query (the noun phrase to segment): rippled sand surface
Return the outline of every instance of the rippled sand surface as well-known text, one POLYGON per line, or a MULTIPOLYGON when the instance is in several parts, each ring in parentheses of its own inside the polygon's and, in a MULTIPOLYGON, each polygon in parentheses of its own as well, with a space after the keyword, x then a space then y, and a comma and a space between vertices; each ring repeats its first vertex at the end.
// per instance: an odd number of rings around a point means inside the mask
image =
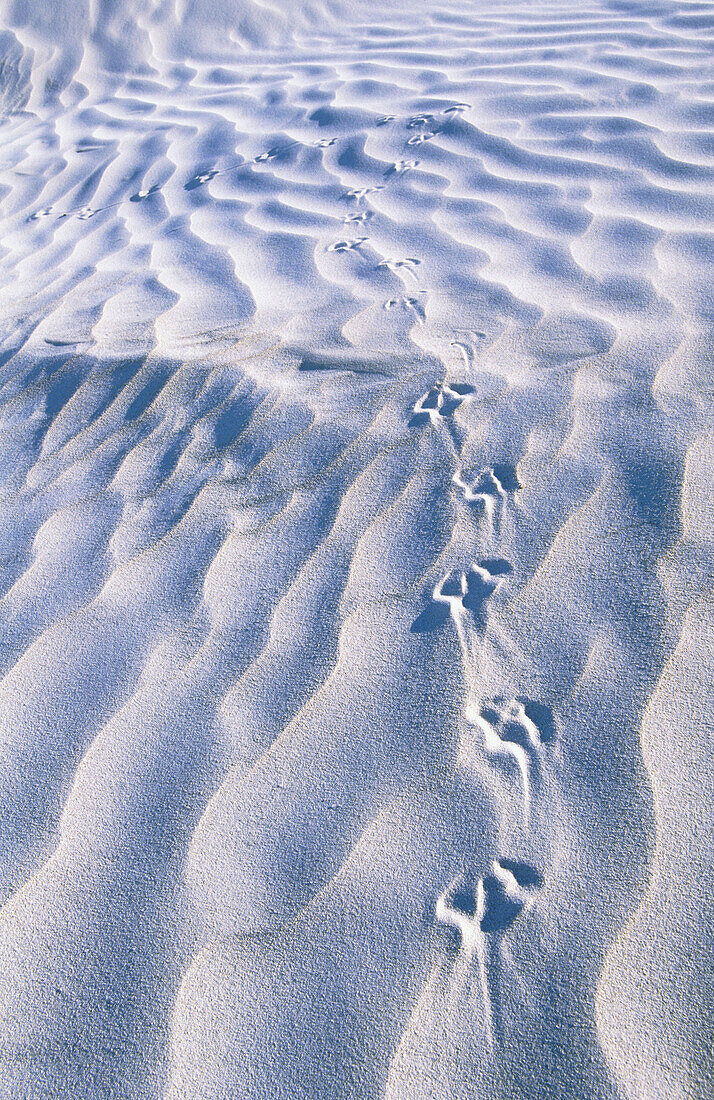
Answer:
POLYGON ((0 1100, 703 1100, 714 1095, 714 402, 714 3, 695 0, 406 0, 405 5, 339 0, 9 0, 0 29, 0 1100))

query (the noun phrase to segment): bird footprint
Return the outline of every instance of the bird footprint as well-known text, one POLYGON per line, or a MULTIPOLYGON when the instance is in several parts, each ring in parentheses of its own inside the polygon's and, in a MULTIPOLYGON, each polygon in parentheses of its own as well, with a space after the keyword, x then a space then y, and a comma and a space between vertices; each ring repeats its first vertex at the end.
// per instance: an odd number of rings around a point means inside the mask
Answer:
POLYGON ((160 188, 159 184, 155 184, 149 188, 141 190, 130 197, 129 201, 136 203, 158 192, 160 188))
POLYGON ((425 310, 423 305, 418 298, 411 296, 391 297, 384 302, 383 307, 387 312, 396 308, 406 309, 410 309, 416 313, 420 321, 425 320, 425 310))
POLYGON ((188 191, 195 189, 209 182, 218 175, 218 169, 212 169, 199 174, 198 174, 190 180, 184 185, 184 189, 188 191))
POLYGON ((511 927, 543 886, 544 879, 540 871, 526 863, 501 857, 493 860, 489 872, 475 879, 470 873, 457 876, 439 897, 436 906, 436 916, 439 921, 458 931, 463 947, 474 947, 483 934, 502 933, 511 927))
POLYGON ((343 224, 364 224, 374 216, 372 211, 366 210, 357 212, 344 216, 342 219, 343 224))
POLYGON ((370 239, 364 236, 335 242, 327 246, 327 251, 338 252, 354 251, 370 239))
POLYGON ((413 257, 406 257, 404 258, 384 259, 378 262, 376 268, 386 268, 393 273, 397 273, 403 271, 411 276, 416 282, 416 276, 414 273, 413 268, 417 266, 422 262, 418 259, 413 257))
POLYGON ((414 135, 407 140, 407 144, 411 146, 417 146, 422 144, 436 136, 437 132, 435 131, 425 131, 427 132, 416 134, 414 135))
POLYGON ((454 473, 452 481, 462 492, 465 501, 479 505, 483 510, 487 519, 491 536, 497 537, 500 532, 504 509, 507 503, 509 491, 514 492, 520 487, 511 466, 500 465, 497 467, 484 467, 472 483, 466 480, 462 470, 458 470, 454 473))
POLYGON ((360 202, 369 195, 384 189, 383 185, 370 186, 372 187, 354 188, 350 189, 342 195, 342 199, 354 199, 360 202))
POLYGON ((254 163, 263 163, 276 158, 282 150, 278 147, 275 147, 259 154, 254 159, 254 163))
POLYGON ((436 426, 440 420, 450 417, 467 396, 475 391, 469 383, 455 383, 439 382, 417 401, 413 408, 414 414, 409 422, 409 426, 418 426, 429 420, 436 426))
MULTIPOLYGON (((489 757, 495 761, 513 761, 520 775, 524 818, 528 825, 531 809, 531 795, 533 784, 541 774, 541 760, 545 745, 555 742, 555 725, 550 708, 521 697, 505 700, 501 697, 467 707, 465 717, 472 727, 480 731, 483 747, 489 757)), ((474 753, 473 743, 468 737, 462 745, 459 757, 461 763, 469 763, 474 753)))
POLYGON ((389 166, 385 171, 383 176, 387 177, 405 174, 407 171, 415 169, 420 164, 420 160, 400 160, 389 166))
POLYGON ((511 564, 502 559, 482 559, 466 571, 451 570, 435 585, 430 603, 412 624, 411 633, 422 633, 437 629, 451 617, 456 626, 463 650, 467 650, 467 631, 469 622, 482 631, 486 624, 486 601, 512 571, 511 564))

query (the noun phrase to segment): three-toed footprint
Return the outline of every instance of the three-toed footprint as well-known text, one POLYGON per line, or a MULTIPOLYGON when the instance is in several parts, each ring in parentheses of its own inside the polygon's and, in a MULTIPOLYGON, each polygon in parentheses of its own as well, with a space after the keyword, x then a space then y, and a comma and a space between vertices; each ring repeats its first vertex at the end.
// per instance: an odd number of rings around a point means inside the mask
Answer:
POLYGON ((407 144, 411 146, 417 146, 422 144, 436 136, 439 131, 424 131, 424 132, 413 135, 407 140, 407 144))
POLYGON ((372 211, 365 210, 346 215, 342 219, 342 224, 362 224, 371 219, 374 215, 372 211))
POLYGON ((366 236, 362 236, 345 240, 341 240, 333 243, 327 246, 327 251, 334 252, 339 252, 356 251, 365 243, 370 239, 366 236))
POLYGON ((449 382, 437 382, 427 393, 420 397, 413 407, 413 415, 408 422, 410 427, 422 425, 430 421, 434 426, 438 426, 439 422, 451 416, 467 397, 474 392, 473 388, 469 383, 449 382))
POLYGON ((465 713, 468 731, 462 739, 458 762, 467 766, 484 754, 506 775, 516 769, 520 779, 524 824, 529 825, 531 811, 531 800, 534 789, 540 785, 546 763, 545 757, 549 748, 555 745, 555 725, 550 708, 522 697, 507 699, 499 697, 467 706, 465 713))
POLYGON ((543 885, 543 876, 536 868, 527 863, 500 856, 493 860, 489 873, 476 877, 470 873, 458 875, 439 897, 436 904, 436 919, 458 931, 462 947, 467 950, 473 949, 485 933, 491 935, 504 932, 512 926, 543 885))
POLYGON ((387 177, 402 175, 408 171, 412 170, 418 167, 421 161, 414 159, 410 160, 406 159, 402 159, 395 162, 387 167, 384 172, 384 176, 387 177))
POLYGON ((370 195, 384 189, 384 185, 375 185, 377 186, 352 188, 343 193, 341 197, 344 200, 354 200, 360 202, 370 195))
POLYGON ((451 617, 454 622, 465 654, 471 650, 471 635, 483 631, 486 625, 486 601, 513 570, 510 563, 502 559, 482 559, 465 571, 451 570, 438 581, 433 590, 432 600, 411 626, 412 633, 420 633, 435 629, 451 617))
POLYGON ((463 965, 469 968, 475 963, 478 968, 488 1042, 492 1046, 502 1038, 502 1014, 499 994, 502 990, 504 972, 508 967, 510 957, 503 938, 535 900, 544 882, 543 874, 535 867, 522 861, 499 856, 493 859, 488 873, 477 875, 474 871, 458 875, 438 898, 435 910, 436 920, 456 932, 459 938, 463 965))
POLYGON ((416 314, 420 322, 424 322, 426 314, 424 305, 417 297, 411 296, 401 296, 389 298, 383 304, 384 311, 389 311, 399 308, 405 310, 409 309, 416 314))
POLYGON ((386 258, 378 262, 376 266, 378 269, 385 268, 395 274, 403 272, 410 275, 416 282, 416 276, 413 269, 420 265, 421 261, 417 258, 413 257, 405 257, 401 258, 386 258))
POLYGON ((457 469, 453 476, 452 481, 462 492, 464 500, 470 504, 474 504, 483 509, 488 525, 489 535, 494 538, 499 536, 502 524, 503 512, 508 500, 508 490, 493 467, 484 467, 474 480, 469 482, 465 478, 462 471, 457 469))

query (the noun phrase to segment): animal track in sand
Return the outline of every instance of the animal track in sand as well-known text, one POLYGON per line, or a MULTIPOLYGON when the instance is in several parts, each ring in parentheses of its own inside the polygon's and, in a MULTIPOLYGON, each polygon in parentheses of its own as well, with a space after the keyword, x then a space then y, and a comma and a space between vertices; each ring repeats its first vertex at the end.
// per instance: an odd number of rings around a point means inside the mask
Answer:
POLYGON ((366 210, 347 215, 342 218, 342 224, 363 224, 372 218, 374 215, 373 211, 366 210))
MULTIPOLYGON (((225 175, 243 168, 275 159, 283 153, 301 143, 297 141, 292 141, 282 146, 278 146, 257 155, 252 159, 233 164, 223 169, 211 168, 194 176, 183 185, 184 191, 191 191, 203 186, 218 176, 225 175)), ((96 209, 87 206, 77 209, 55 213, 52 206, 41 209, 28 216, 27 221, 32 222, 40 218, 55 215, 58 220, 74 216, 83 221, 101 211, 117 208, 127 201, 135 203, 160 192, 163 185, 155 184, 150 187, 96 209)), ((316 147, 327 147, 335 143, 337 138, 317 139, 312 145, 316 147)))
MULTIPOLYGON (((422 113, 406 117, 406 126, 411 129, 421 126, 425 126, 435 122, 436 116, 432 114, 422 113)), ((466 110, 470 109, 471 104, 460 102, 448 106, 442 109, 441 114, 448 116, 459 114, 466 110)), ((396 121, 400 121, 399 116, 392 114, 386 114, 378 118, 375 123, 376 126, 383 126, 396 121)))
POLYGON ((437 920, 455 929, 460 935, 462 944, 466 949, 476 945, 482 934, 495 934, 509 929, 542 887, 544 880, 541 871, 527 863, 500 857, 493 860, 490 872, 478 877, 474 887, 474 876, 467 873, 457 876, 438 898, 435 909, 437 920))
POLYGON ((407 144, 411 146, 417 146, 422 144, 436 136, 437 136, 438 131, 426 131, 426 132, 414 135, 407 140, 407 144))
POLYGON ((190 180, 184 185, 184 190, 189 191, 204 185, 218 175, 218 171, 214 169, 198 174, 190 180))
POLYGON ((454 383, 440 382, 435 385, 414 404, 413 411, 414 415, 409 419, 408 426, 419 426, 430 420, 433 425, 437 426, 441 420, 451 416, 458 407, 475 389, 469 383, 454 383))
POLYGON ((486 1036, 491 1047, 502 1032, 499 1001, 501 986, 500 973, 508 958, 503 942, 503 937, 532 903, 544 882, 543 876, 537 868, 527 863, 503 857, 493 859, 489 872, 476 877, 474 872, 468 872, 457 876, 436 900, 435 915, 437 921, 454 930, 459 936, 463 961, 469 966, 475 955, 477 962, 486 1023, 486 1036))
POLYGON ((143 200, 159 192, 160 188, 160 184, 156 184, 146 189, 141 190, 129 197, 129 201, 135 203, 143 200))
MULTIPOLYGON (((474 365, 474 351, 473 344, 463 339, 450 339, 449 346, 459 348, 464 364, 468 370, 472 369, 474 365)), ((466 330, 474 341, 485 338, 486 334, 476 330, 466 330)))
POLYGON ((405 174, 407 171, 415 169, 421 162, 418 160, 411 159, 413 160, 400 160, 387 167, 384 172, 385 177, 397 176, 405 174))
MULTIPOLYGON (((425 321, 425 311, 424 306, 417 297, 411 296, 402 296, 387 299, 383 304, 383 308, 386 312, 398 308, 404 310, 409 309, 416 313, 420 322, 425 321)), ((427 292, 419 292, 424 295, 427 292)))
POLYGON ((421 262, 418 258, 410 257, 403 258, 394 258, 384 259, 376 264, 376 268, 385 268, 396 274, 402 271, 406 274, 409 274, 416 282, 416 276, 412 268, 419 266, 421 262))
POLYGON ((506 931, 511 926, 543 884, 543 877, 537 869, 525 863, 503 859, 494 859, 492 866, 492 873, 482 877, 479 881, 477 908, 481 931, 490 934, 506 931))
POLYGON ((500 742, 509 742, 520 746, 527 751, 540 752, 543 745, 552 744, 556 738, 556 729, 551 709, 544 704, 529 699, 523 696, 514 697, 508 700, 498 696, 481 704, 479 708, 472 709, 469 713, 470 720, 477 724, 489 734, 495 733, 500 742))
POLYGON ((489 524, 491 535, 497 537, 500 532, 504 506, 507 504, 509 493, 515 493, 520 486, 512 467, 505 465, 495 467, 484 467, 473 482, 466 481, 461 470, 457 469, 453 476, 452 481, 462 492, 464 498, 467 502, 481 505, 489 524))
POLYGON ((276 147, 257 155, 253 159, 255 163, 264 163, 277 158, 284 149, 281 147, 276 147))
POLYGON ((478 630, 484 630, 486 623, 485 606, 487 600, 512 571, 512 565, 503 559, 482 559, 467 571, 451 570, 435 585, 430 603, 411 625, 411 633, 421 633, 431 631, 444 624, 450 617, 454 620, 463 648, 466 649, 466 630, 469 623, 474 624, 478 630))
MULTIPOLYGON (((499 697, 467 708, 465 716, 468 722, 481 733, 483 747, 490 758, 496 761, 513 761, 520 775, 524 818, 527 825, 530 817, 533 778, 538 773, 543 746, 555 741, 555 725, 549 708, 523 698, 513 698, 507 701, 499 697)), ((472 757, 474 749, 468 738, 462 745, 459 756, 463 763, 472 757)))
MULTIPOLYGON (((665 471, 668 487, 689 462, 686 408, 697 405, 699 345, 671 361, 661 402, 650 375, 678 348, 676 328, 700 333, 707 320, 695 258, 706 249, 707 200, 697 198, 707 155, 706 94, 689 97, 700 70, 695 27, 680 27, 667 43, 667 8, 642 21, 643 71, 630 56, 631 3, 551 17, 521 4, 494 15, 442 4, 438 21, 368 13, 353 36, 330 4, 339 38, 332 47, 317 4, 291 55, 288 36, 299 5, 249 3, 261 37, 287 9, 287 32, 272 49, 244 30, 190 67, 181 65, 178 31, 159 32, 156 89, 123 90, 119 70, 82 96, 81 77, 104 73, 88 58, 56 107, 29 114, 59 56, 38 69, 29 107, 2 127, 9 146, 26 144, 33 184, 18 176, 7 234, 9 280, 6 351, 40 319, 36 337, 5 368, 7 578, 38 560, 9 598, 7 619, 53 612, 51 584, 88 608, 60 612, 77 634, 107 629, 88 656, 99 671, 89 702, 120 711, 78 773, 74 835, 64 828, 59 868, 7 907, 7 943, 29 981, 5 1014, 25 1045, 8 1094, 37 1090, 30 1063, 47 1051, 47 1081, 60 1092, 160 1091, 169 1021, 178 1037, 176 1098, 252 1091, 338 1097, 352 1088, 375 1095, 412 1003, 422 1007, 393 1100, 506 1093, 562 1095, 596 1096, 616 1093, 579 1086, 580 1063, 601 1058, 592 1017, 603 930, 614 939, 644 893, 654 826, 628 691, 645 705, 664 635, 659 536, 631 502, 630 467, 665 471), (421 909, 469 866, 474 878, 442 899, 484 940, 513 942, 541 1028, 525 1017, 514 984, 495 993, 514 1021, 503 1061, 490 1063, 467 1033, 481 1024, 435 951, 421 909), (222 925, 211 904, 224 872, 210 861, 232 829, 242 857, 225 861, 228 888, 249 868, 234 905, 254 927, 279 924, 281 899, 317 895, 297 924, 258 937, 257 959, 230 934, 215 952, 199 930, 222 925), (72 957, 71 931, 86 931, 79 902, 58 934, 64 879, 72 889, 79 873, 112 941, 72 957), (203 865, 193 862, 191 907, 184 913, 186 847, 229 768, 240 793, 206 816, 203 865), (64 965, 59 999, 34 975, 13 922, 64 965), (117 198, 126 217, 60 227, 56 211, 117 198), (336 1034, 361 1080, 324 1075, 324 1028, 336 1034), (74 555, 74 498, 103 535, 91 560, 74 555), (112 355, 126 345, 147 363, 114 399, 112 355), (140 910, 159 978, 126 963, 140 910), (553 702, 569 771, 558 772, 555 726, 518 692, 553 702), (124 639, 132 664, 111 683, 100 667, 124 639), (523 462, 523 504, 493 458, 523 462), (308 1085, 285 1074, 285 1038, 295 1065, 316 1063, 308 1085), (71 140, 101 134, 105 151, 71 157, 71 140), (128 94, 158 110, 125 125, 128 94), (443 375, 474 383, 469 395, 448 384, 414 404, 443 375), (187 702, 160 727, 180 674, 187 702), (609 547, 600 536, 631 521, 640 525, 609 547), (56 513, 73 538, 49 525, 34 543, 35 526, 56 513), (212 714, 241 676, 241 701, 212 714), (440 1081, 419 1086, 419 1054, 440 1081), (194 984, 175 989, 195 949, 194 984), (468 652, 459 651, 451 616, 466 628, 468 652), (526 772, 530 825, 524 829, 520 790, 526 772), (242 396, 261 404, 243 429, 242 396), (103 905, 90 876, 111 876, 103 905), (292 152, 270 152, 294 133, 303 140, 292 152), (513 561, 518 585, 498 568, 499 554, 513 561), (43 132, 53 139, 51 160, 34 145, 43 132), (426 635, 408 632, 427 603, 426 635), (371 247, 343 251, 369 228, 371 247), (154 757, 144 732, 157 713, 154 757), (471 750, 471 771, 456 767, 461 748, 471 750), (59 1076, 77 1061, 75 1089, 59 1076), (571 1031, 586 1036, 570 1058, 571 1031), (242 1036, 250 1063, 241 1081, 242 1036)), ((53 700, 51 634, 46 666, 32 653, 6 694, 53 700)), ((141 48, 142 26, 122 43, 118 1, 92 38, 92 57, 141 48)), ((47 735, 61 747, 71 734, 64 711, 47 735)))
MULTIPOLYGON (((218 176, 230 173, 247 166, 269 162, 296 145, 301 145, 301 141, 292 141, 282 146, 275 146, 249 159, 222 169, 212 168, 197 174, 183 185, 185 191, 190 191, 203 186, 218 176)), ((162 191, 162 185, 157 184, 98 209, 88 207, 56 213, 51 205, 29 215, 26 220, 30 223, 52 215, 59 219, 75 216, 80 220, 84 220, 103 210, 115 208, 126 201, 138 202, 162 191)), ((436 115, 423 113, 406 117, 406 128, 413 129, 435 124, 436 115)), ((400 175, 418 166, 419 162, 415 160, 401 160, 386 169, 384 176, 400 175)), ((359 202, 368 195, 382 189, 381 186, 350 189, 341 198, 355 198, 359 202)), ((439 131, 435 129, 413 135, 406 141, 409 146, 417 146, 437 135, 439 131)), ((442 109, 441 115, 451 117, 469 109, 471 105, 466 103, 456 103, 442 109)), ((336 144, 338 137, 319 138, 309 143, 313 148, 327 148, 336 144)), ((380 126, 399 120, 399 116, 388 114, 377 119, 375 125, 380 126)), ((76 147, 79 153, 103 148, 98 145, 76 147)))
POLYGON ((452 595, 447 596, 446 588, 442 586, 442 596, 448 599, 453 612, 458 605, 471 612, 479 625, 485 626, 485 622, 481 622, 485 602, 496 589, 513 571, 511 564, 504 559, 482 559, 467 572, 461 575, 462 594, 455 604, 452 595))
POLYGON ((368 241, 369 237, 358 237, 350 239, 335 242, 327 246, 326 251, 335 252, 340 252, 355 251, 368 241))
POLYGON ((371 187, 353 188, 348 190, 340 197, 344 200, 354 199, 359 203, 369 195, 384 189, 384 185, 376 185, 371 187))

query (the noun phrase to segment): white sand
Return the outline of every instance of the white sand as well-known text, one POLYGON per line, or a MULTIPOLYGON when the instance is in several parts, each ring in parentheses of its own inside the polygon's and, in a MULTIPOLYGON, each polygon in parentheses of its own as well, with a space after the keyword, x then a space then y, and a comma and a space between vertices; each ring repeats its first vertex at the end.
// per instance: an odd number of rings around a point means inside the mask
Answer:
POLYGON ((404 5, 361 0, 8 0, 0 24, 0 486, 0 882, 0 1100, 601 1100, 704 1100, 714 1095, 714 340, 714 3, 695 0, 410 0, 404 5))

